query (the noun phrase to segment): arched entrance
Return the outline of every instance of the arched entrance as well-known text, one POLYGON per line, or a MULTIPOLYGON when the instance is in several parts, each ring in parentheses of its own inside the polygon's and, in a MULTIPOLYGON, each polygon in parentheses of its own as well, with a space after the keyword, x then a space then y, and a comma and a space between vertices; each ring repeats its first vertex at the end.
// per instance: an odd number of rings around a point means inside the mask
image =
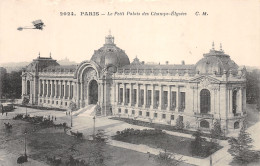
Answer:
POLYGON ((200 123, 200 127, 205 128, 209 128, 209 122, 205 120, 202 120, 200 123))
POLYGON ((98 85, 96 80, 92 80, 89 84, 88 91, 89 89, 89 94, 88 98, 89 100, 89 104, 97 104, 98 100, 98 85))
POLYGON ((200 93, 200 112, 203 114, 208 114, 206 113, 210 112, 210 105, 211 107, 210 100, 210 91, 206 89, 202 89, 200 93))
POLYGON ((27 95, 30 95, 30 81, 28 79, 27 84, 27 95))

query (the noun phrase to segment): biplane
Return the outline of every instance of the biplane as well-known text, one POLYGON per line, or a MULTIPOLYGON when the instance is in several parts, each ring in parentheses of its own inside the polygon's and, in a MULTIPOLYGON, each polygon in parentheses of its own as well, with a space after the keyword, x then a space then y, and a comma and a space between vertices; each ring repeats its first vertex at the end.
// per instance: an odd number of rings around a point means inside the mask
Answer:
POLYGON ((45 26, 43 22, 41 21, 43 20, 36 20, 32 22, 33 26, 18 27, 17 30, 22 31, 24 29, 36 29, 43 30, 44 25, 45 26))

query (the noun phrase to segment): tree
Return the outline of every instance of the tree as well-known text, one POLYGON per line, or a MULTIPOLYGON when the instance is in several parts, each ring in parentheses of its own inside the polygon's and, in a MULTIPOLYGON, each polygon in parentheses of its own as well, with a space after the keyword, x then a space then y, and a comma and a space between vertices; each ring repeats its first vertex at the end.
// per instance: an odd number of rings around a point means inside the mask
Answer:
POLYGON ((260 95, 260 89, 259 84, 260 86, 259 78, 260 74, 259 70, 254 70, 251 72, 247 72, 246 77, 246 87, 247 91, 246 89, 247 102, 250 104, 255 104, 259 101, 260 95))
POLYGON ((30 99, 26 97, 23 97, 22 104, 23 105, 26 107, 26 117, 27 115, 27 106, 29 103, 30 99))
POLYGON ((179 157, 181 158, 175 158, 177 157, 173 154, 169 152, 167 152, 167 149, 169 145, 168 140, 165 142, 160 142, 161 146, 162 146, 164 151, 159 153, 159 154, 154 157, 155 161, 160 165, 169 166, 176 166, 180 164, 182 162, 183 162, 182 158, 183 156, 179 157))
POLYGON ((180 120, 179 116, 176 120, 176 128, 180 130, 182 130, 184 128, 184 124, 182 120, 180 120))
POLYGON ((211 138, 218 139, 220 139, 223 134, 222 129, 221 131, 221 127, 220 120, 216 120, 214 123, 213 129, 211 129, 211 138))
POLYGON ((5 73, 5 74, 2 81, 3 85, 3 97, 9 99, 16 99, 21 97, 22 85, 22 79, 21 77, 22 71, 17 71, 19 72, 14 71, 10 73, 5 73))
POLYGON ((244 164, 247 163, 254 161, 257 159, 259 159, 259 152, 252 150, 251 151, 252 145, 251 146, 252 140, 252 138, 251 140, 250 135, 247 131, 246 133, 246 120, 244 120, 243 123, 243 125, 240 131, 238 138, 230 138, 229 141, 230 147, 228 151, 233 157, 234 160, 240 162, 244 164))
POLYGON ((207 140, 204 138, 202 138, 202 134, 200 130, 198 130, 193 134, 193 138, 194 136, 195 138, 192 142, 191 140, 190 148, 192 155, 196 155, 199 156, 203 155, 204 151, 203 147, 203 143, 207 140))
POLYGON ((71 128, 73 126, 72 123, 72 112, 76 110, 77 110, 77 106, 75 102, 71 101, 69 105, 69 108, 71 112, 70 114, 71 116, 71 128))
POLYGON ((101 130, 98 130, 93 139, 93 148, 90 153, 91 155, 89 159, 91 164, 92 165, 96 166, 100 166, 105 165, 105 160, 110 159, 111 156, 105 155, 107 154, 105 150, 105 146, 107 142, 108 138, 108 136, 106 135, 104 130, 100 129, 101 130))

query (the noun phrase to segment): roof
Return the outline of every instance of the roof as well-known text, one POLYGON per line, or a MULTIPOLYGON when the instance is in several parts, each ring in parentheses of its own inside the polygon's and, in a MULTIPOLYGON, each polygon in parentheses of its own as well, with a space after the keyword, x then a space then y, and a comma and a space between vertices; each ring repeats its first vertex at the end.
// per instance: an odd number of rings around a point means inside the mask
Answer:
POLYGON ((72 72, 76 71, 77 67, 77 65, 64 65, 60 66, 49 66, 43 69, 43 72, 72 72))
POLYGON ((138 64, 140 65, 130 64, 132 65, 127 65, 120 68, 125 69, 165 69, 172 70, 170 69, 175 70, 195 70, 195 65, 186 65, 170 64, 166 65, 166 64, 161 65, 157 64, 138 64))

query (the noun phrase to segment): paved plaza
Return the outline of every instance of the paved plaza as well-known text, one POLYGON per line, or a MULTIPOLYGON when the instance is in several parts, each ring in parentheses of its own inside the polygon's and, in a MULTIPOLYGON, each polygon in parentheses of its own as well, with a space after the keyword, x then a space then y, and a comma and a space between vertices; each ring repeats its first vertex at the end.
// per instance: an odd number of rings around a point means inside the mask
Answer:
MULTIPOLYGON (((110 136, 115 135, 116 131, 120 131, 126 128, 143 129, 146 127, 143 127, 129 124, 121 121, 109 119, 109 117, 97 117, 95 120, 95 132, 99 129, 105 130, 106 134, 110 136)), ((28 108, 27 109, 27 113, 31 116, 44 116, 53 118, 55 123, 62 123, 66 122, 70 127, 71 121, 71 117, 68 113, 62 111, 44 110, 39 110, 28 108), (55 120, 56 116, 56 122, 55 120)), ((93 134, 94 120, 92 116, 72 116, 72 121, 73 125, 72 130, 82 132, 86 138, 93 134)), ((218 166, 229 165, 230 161, 232 161, 232 156, 226 151, 229 149, 229 145, 227 141, 219 141, 220 145, 224 147, 219 150, 212 155, 213 163, 214 166, 218 166)), ((144 153, 150 152, 152 154, 158 154, 163 150, 149 147, 145 145, 138 145, 117 141, 109 139, 109 144, 113 146, 132 150, 144 153)), ((210 157, 204 158, 204 159, 187 156, 182 156, 186 163, 198 165, 209 165, 210 157)), ((0 153, 0 161, 5 164, 12 159, 17 158, 17 154, 12 153, 1 150, 0 153)), ((24 113, 26 112, 26 108, 22 107, 18 107, 14 112, 10 112, 7 116, 4 114, 0 115, 0 119, 10 119, 16 115, 14 114, 24 113)), ((260 126, 259 122, 249 128, 248 132, 252 134, 252 138, 255 140, 259 138, 259 134, 257 130, 260 126)), ((191 138, 191 135, 177 132, 165 131, 167 134, 189 138, 191 138)), ((30 166, 36 164, 40 166, 45 164, 32 160, 28 160, 31 162, 24 164, 30 166)), ((256 150, 260 150, 259 145, 254 141, 254 147, 256 150)), ((181 155, 175 154, 176 158, 181 157, 181 155)))

